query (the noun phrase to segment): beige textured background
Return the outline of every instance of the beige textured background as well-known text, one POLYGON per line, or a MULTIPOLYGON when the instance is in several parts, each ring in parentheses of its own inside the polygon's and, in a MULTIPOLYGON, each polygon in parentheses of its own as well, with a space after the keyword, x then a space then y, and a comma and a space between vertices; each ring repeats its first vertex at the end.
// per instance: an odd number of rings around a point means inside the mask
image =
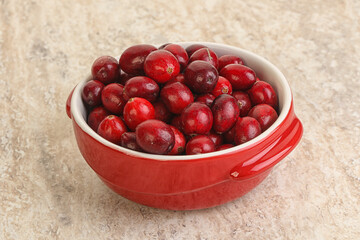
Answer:
POLYGON ((0 6, 0 239, 239 239, 360 239, 360 2, 356 0, 310 1, 252 1, 160 1, 94 1, 89 0, 69 1, 37 1, 1 0, 0 6), (305 128, 303 139, 297 148, 277 166, 267 179, 254 190, 242 198, 225 205, 205 210, 181 212, 159 210, 138 205, 115 194, 105 187, 83 160, 77 148, 70 123, 63 108, 69 92, 87 74, 94 59, 102 54, 118 55, 128 46, 138 43, 163 43, 172 41, 210 41, 228 44, 247 49, 267 58, 280 68, 288 79, 293 91, 296 111, 305 128))

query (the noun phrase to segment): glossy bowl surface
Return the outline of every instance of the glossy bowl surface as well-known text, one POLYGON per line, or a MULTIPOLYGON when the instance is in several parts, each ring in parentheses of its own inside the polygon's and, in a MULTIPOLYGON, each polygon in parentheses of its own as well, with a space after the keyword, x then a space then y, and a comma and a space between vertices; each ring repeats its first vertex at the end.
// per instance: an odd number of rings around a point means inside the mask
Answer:
MULTIPOLYGON (((279 116, 275 123, 260 135, 247 143, 225 150, 199 155, 177 156, 157 155, 138 152, 127 149, 107 141, 94 132, 86 123, 86 110, 81 98, 81 91, 90 76, 78 84, 70 94, 67 103, 67 112, 72 121, 75 135, 80 152, 89 165, 106 185, 122 196, 138 203, 158 208, 177 210, 184 210, 208 208, 231 201, 244 195, 263 181, 270 172, 273 166, 291 152, 301 139, 303 128, 301 123, 294 113, 292 94, 289 86, 283 74, 271 63, 258 55, 242 49, 221 44, 202 42, 197 42, 209 47, 220 56, 227 54, 238 55, 244 60, 245 64, 255 70, 259 78, 270 83, 277 93, 279 100, 279 116)), ((185 47, 195 42, 188 42, 184 43, 177 43, 185 47)))

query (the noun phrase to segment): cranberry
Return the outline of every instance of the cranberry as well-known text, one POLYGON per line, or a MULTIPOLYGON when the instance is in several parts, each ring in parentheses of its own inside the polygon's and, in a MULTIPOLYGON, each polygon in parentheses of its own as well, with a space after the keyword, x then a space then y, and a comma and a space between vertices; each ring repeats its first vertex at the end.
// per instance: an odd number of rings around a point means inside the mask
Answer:
POLYGON ((121 146, 132 150, 139 151, 141 152, 142 151, 141 147, 137 144, 136 140, 136 136, 135 132, 127 132, 123 133, 120 140, 120 144, 121 146))
POLYGON ((221 146, 216 147, 215 151, 219 151, 227 149, 234 147, 234 145, 232 144, 222 144, 224 145, 219 145, 221 146))
POLYGON ((239 115, 239 107, 236 100, 233 96, 226 94, 222 94, 215 99, 213 105, 211 109, 212 110, 214 119, 213 128, 216 133, 220 133, 220 134, 228 131, 233 127, 239 115))
POLYGON ((194 99, 192 93, 189 88, 185 85, 179 82, 178 82, 168 85, 164 86, 161 91, 160 94, 161 99, 169 110, 171 112, 175 114, 180 114, 183 110, 187 106, 194 101, 194 99))
POLYGON ((214 99, 215 101, 215 96, 209 93, 207 93, 202 95, 201 95, 196 98, 196 102, 204 103, 205 104, 209 107, 211 107, 213 103, 214 99))
POLYGON ((223 141, 223 136, 212 131, 211 131, 209 135, 208 133, 208 135, 213 142, 214 142, 215 146, 219 146, 222 145, 223 141))
POLYGON ((218 67, 218 58, 215 52, 208 48, 201 48, 192 54, 189 60, 189 63, 199 60, 205 61, 210 63, 211 64, 217 69, 218 67))
POLYGON ((110 115, 110 111, 109 113, 104 107, 100 106, 95 108, 89 113, 87 123, 88 121, 88 125, 96 132, 97 132, 98 127, 100 123, 106 116, 110 115))
POLYGON ((82 91, 82 98, 85 104, 89 107, 95 107, 101 105, 101 94, 104 87, 104 85, 102 82, 95 80, 90 80, 90 81, 86 83, 82 91))
POLYGON ((128 48, 123 52, 120 58, 119 63, 122 70, 127 73, 133 75, 144 75, 144 67, 143 69, 145 59, 150 53, 151 52, 157 50, 154 46, 146 44, 138 44, 140 45, 135 45, 128 48))
POLYGON ((136 140, 140 147, 147 152, 157 154, 165 154, 171 151, 175 143, 175 138, 174 133, 170 126, 163 122, 159 120, 152 119, 143 122, 138 125, 136 129, 136 140))
POLYGON ((98 127, 97 133, 104 138, 109 141, 116 144, 120 144, 121 136, 123 133, 127 131, 126 125, 124 123, 120 118, 114 115, 109 115, 102 120, 98 127))
POLYGON ((134 131, 137 126, 138 125, 143 122, 150 119, 154 119, 155 117, 155 111, 153 105, 147 100, 143 98, 135 97, 129 100, 126 104, 123 112, 124 120, 127 126, 133 131, 134 131))
POLYGON ((185 78, 185 83, 193 92, 201 94, 202 93, 208 93, 212 91, 216 85, 219 77, 218 73, 215 67, 209 63, 204 61, 195 61, 191 63, 190 63, 186 69, 184 74, 185 78))
POLYGON ((264 131, 270 127, 276 120, 278 118, 278 114, 277 113, 270 105, 266 104, 260 104, 255 106, 250 110, 249 115, 249 116, 255 118, 260 124, 262 132, 263 131, 264 131))
POLYGON ((171 125, 175 127, 181 131, 183 132, 183 127, 181 117, 181 115, 176 115, 172 118, 171 123, 171 125))
POLYGON ((101 98, 104 106, 105 108, 106 109, 114 114, 119 115, 121 115, 123 111, 124 107, 126 103, 125 99, 123 97, 123 91, 124 87, 120 84, 116 83, 112 83, 104 87, 101 98))
POLYGON ((174 55, 168 51, 164 50, 158 50, 151 52, 146 58, 144 64, 144 68, 146 75, 153 79, 159 83, 164 83, 170 80, 179 74, 180 70, 180 65, 178 61, 174 55))
POLYGON ((166 50, 170 52, 175 56, 179 63, 182 71, 186 68, 187 64, 188 64, 189 58, 187 53, 183 47, 177 44, 169 44, 163 48, 166 50))
POLYGON ((171 126, 169 127, 174 131, 175 140, 174 147, 172 149, 168 154, 170 155, 174 155, 181 154, 185 149, 186 140, 184 136, 181 131, 176 128, 177 127, 171 126))
POLYGON ((118 62, 116 59, 110 56, 102 56, 95 60, 92 66, 92 77, 100 81, 105 84, 108 84, 117 81, 120 75, 120 70, 118 62))
POLYGON ((153 102, 153 106, 155 111, 155 119, 161 120, 161 121, 165 122, 169 122, 172 116, 171 112, 170 112, 162 101, 158 101, 154 103, 153 102))
POLYGON ((218 57, 219 64, 219 68, 218 66, 219 71, 224 67, 227 65, 232 64, 239 64, 244 65, 244 63, 242 59, 240 57, 232 55, 224 55, 219 58, 218 57))
POLYGON ((274 108, 275 109, 277 109, 278 103, 277 95, 272 87, 269 83, 262 81, 258 81, 254 83, 254 84, 248 92, 250 98, 253 105, 262 104, 267 104, 274 108))
POLYGON ((133 97, 139 97, 144 98, 151 102, 153 102, 157 99, 159 92, 159 87, 157 83, 153 80, 147 77, 143 76, 137 76, 132 78, 127 81, 124 87, 124 98, 127 100, 133 97))
POLYGON ((184 133, 188 135, 193 134, 208 134, 211 129, 213 122, 213 116, 211 111, 209 107, 206 105, 202 103, 194 102, 187 106, 183 111, 181 115, 181 119, 184 133))
POLYGON ((119 83, 123 85, 125 85, 128 80, 134 77, 133 75, 128 74, 124 72, 121 72, 120 74, 119 83))
POLYGON ((216 97, 222 94, 232 94, 232 86, 229 81, 225 78, 221 76, 219 76, 218 81, 215 87, 212 92, 212 94, 216 97))
POLYGON ((226 66, 220 71, 220 75, 224 77, 229 80, 233 88, 233 90, 246 90, 250 88, 254 83, 256 80, 256 75, 254 71, 250 68, 243 65, 237 64, 230 64, 226 66))
POLYGON ((184 83, 185 85, 185 81, 184 74, 180 73, 177 75, 177 76, 167 82, 166 81, 166 85, 177 82, 184 83))
POLYGON ((213 141, 208 136, 204 135, 197 135, 190 139, 186 145, 186 153, 187 155, 198 154, 207 153, 215 151, 215 145, 213 141))
POLYGON ((236 91, 231 95, 237 99, 238 105, 240 109, 240 116, 242 117, 247 116, 252 106, 252 104, 248 94, 246 92, 240 91, 236 91))
POLYGON ((234 140, 237 145, 244 143, 254 138, 260 134, 261 134, 261 127, 258 121, 254 118, 246 116, 246 117, 241 118, 236 122, 235 129, 235 133, 234 140))
POLYGON ((200 49, 204 48, 208 48, 204 45, 200 44, 193 44, 191 45, 190 45, 185 49, 189 57, 191 57, 193 53, 200 49))

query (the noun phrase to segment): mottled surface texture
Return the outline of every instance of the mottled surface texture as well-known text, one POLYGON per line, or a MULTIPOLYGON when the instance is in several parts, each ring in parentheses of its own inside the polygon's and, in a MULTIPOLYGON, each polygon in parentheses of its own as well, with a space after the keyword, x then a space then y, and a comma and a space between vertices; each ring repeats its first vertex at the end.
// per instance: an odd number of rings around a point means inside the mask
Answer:
POLYGON ((93 1, 89 0, 71 1, 37 1, 1 0, 0 8, 0 239, 233 239, 359 239, 360 231, 360 0, 312 1, 219 1, 93 1), (64 111, 64 105, 69 92, 87 74, 94 59, 101 55, 118 55, 128 46, 138 43, 158 44, 173 41, 208 41, 228 44, 244 48, 266 57, 283 71, 293 90, 296 112, 303 123, 305 131, 301 144, 279 164, 264 182, 246 196, 225 205, 205 210, 181 212, 160 210, 138 205, 115 194, 102 183, 84 161, 77 148, 71 124, 64 111))

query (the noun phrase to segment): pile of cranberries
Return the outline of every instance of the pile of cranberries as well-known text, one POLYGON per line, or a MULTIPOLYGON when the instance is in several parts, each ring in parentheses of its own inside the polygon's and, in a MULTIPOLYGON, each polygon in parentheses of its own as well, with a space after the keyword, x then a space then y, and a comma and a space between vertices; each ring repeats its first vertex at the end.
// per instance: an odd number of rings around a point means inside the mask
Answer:
POLYGON ((96 59, 92 66, 92 80, 88 81, 82 91, 82 98, 88 110, 88 116, 87 121, 90 127, 101 136, 111 142, 132 150, 156 154, 201 154, 226 149, 246 142, 254 138, 267 129, 277 119, 278 97, 270 84, 260 80, 252 69, 246 66, 240 57, 232 55, 217 56, 215 52, 203 45, 197 44, 190 45, 186 48, 176 44, 165 44, 158 48, 144 43, 127 48, 122 54, 119 61, 109 56, 103 56, 96 59))

